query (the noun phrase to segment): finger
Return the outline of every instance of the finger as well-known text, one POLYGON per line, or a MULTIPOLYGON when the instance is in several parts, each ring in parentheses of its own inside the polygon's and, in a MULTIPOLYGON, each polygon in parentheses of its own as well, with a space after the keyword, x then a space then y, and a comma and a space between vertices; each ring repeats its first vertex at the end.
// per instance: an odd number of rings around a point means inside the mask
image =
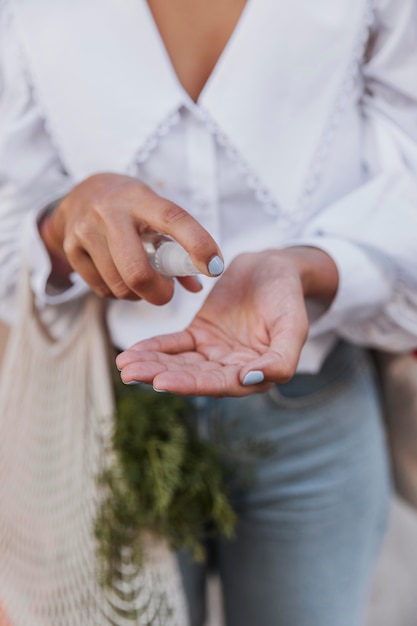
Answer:
POLYGON ((119 223, 117 228, 110 229, 107 234, 109 250, 114 263, 124 282, 131 291, 151 303, 157 305, 163 305, 171 300, 174 290, 174 284, 172 280, 162 276, 152 268, 147 259, 139 234, 130 221, 125 220, 119 223))
MULTIPOLYGON (((224 268, 224 264, 221 252, 213 237, 204 229, 198 221, 183 209, 174 203, 153 195, 148 197, 148 202, 152 205, 147 207, 147 216, 152 215, 152 228, 161 233, 170 235, 189 253, 193 262, 202 273, 211 276, 217 276, 221 274, 224 268)), ((141 205, 136 212, 139 229, 143 221, 143 208, 141 205)))
POLYGON ((75 249, 66 255, 74 271, 78 273, 94 292, 101 298, 110 298, 114 296, 108 286, 101 276, 92 260, 87 253, 80 249, 75 249))
POLYGON ((114 298, 135 301, 140 299, 140 295, 131 290, 125 282, 119 272, 110 254, 104 238, 99 245, 95 244, 91 251, 90 258, 97 271, 107 286, 110 292, 114 298))
POLYGON ((238 377, 239 367, 235 365, 223 365, 206 360, 201 354, 194 352, 183 354, 164 354, 153 352, 139 352, 130 351, 126 355, 126 363, 121 369, 121 379, 127 384, 137 381, 153 384, 156 391, 169 391, 176 394, 195 395, 207 395, 219 397, 226 396, 243 396, 254 391, 241 385, 238 377))
POLYGON ((155 352, 169 354, 189 353, 195 351, 195 342, 193 336, 187 331, 180 331, 180 332, 163 335, 143 340, 134 344, 127 350, 119 354, 116 359, 116 363, 119 369, 136 359, 141 359, 140 354, 147 352, 155 352))
POLYGON ((203 286, 197 276, 187 276, 185 277, 177 277, 177 281, 187 290, 193 293, 196 293, 202 290, 203 286))
MULTIPOLYGON (((243 386, 240 382, 239 377, 239 368, 236 366, 218 366, 207 369, 194 368, 190 367, 181 369, 166 370, 156 374, 153 379, 152 383, 155 390, 160 391, 168 391, 172 393, 184 395, 199 396, 224 397, 242 397, 254 392, 264 390, 257 387, 253 388, 243 386)), ((268 387, 264 384, 264 388, 268 387)))
POLYGON ((135 344, 130 348, 117 355, 116 360, 116 366, 121 371, 129 365, 133 363, 148 360, 161 360, 165 354, 195 354, 200 359, 204 358, 198 353, 194 352, 195 346, 192 336, 187 331, 177 333, 169 334, 144 340, 135 344), (153 354, 152 358, 148 355, 153 354), (155 355, 158 355, 157 359, 155 355))
POLYGON ((110 255, 105 237, 96 232, 89 232, 88 237, 84 237, 84 241, 81 245, 74 236, 66 238, 64 242, 65 253, 74 270, 77 271, 95 292, 102 297, 112 297, 131 300, 137 300, 139 296, 130 290, 121 277, 110 255))
MULTIPOLYGON (((146 256, 140 236, 130 223, 126 222, 120 225, 120 229, 109 231, 108 242, 109 248, 115 264, 119 270, 124 282, 129 287, 131 291, 138 294, 143 298, 155 304, 164 304, 172 298, 173 290, 173 284, 167 278, 162 276, 151 267, 146 256), (144 281, 144 277, 149 277, 151 278, 151 283, 144 281)), ((191 292, 199 292, 203 288, 197 277, 188 276, 177 279, 184 288, 191 292)))
MULTIPOLYGON (((250 393, 264 391, 272 385, 268 382, 261 385, 242 385, 239 379, 240 364, 223 364, 211 361, 198 352, 165 353, 142 349, 138 350, 132 348, 118 355, 116 363, 121 372, 121 379, 127 384, 137 381, 153 384, 156 390, 189 395, 206 395, 218 397, 227 395, 232 396, 244 396, 250 393)), ((154 348, 163 341, 166 348, 178 348, 178 343, 172 335, 150 339, 135 345, 141 347, 154 348)), ((188 333, 179 333, 184 341, 190 344, 191 340, 187 338, 188 333)))
POLYGON ((118 272, 110 255, 104 239, 97 237, 91 249, 91 255, 80 247, 75 247, 68 250, 67 256, 72 266, 83 278, 96 293, 102 297, 113 297, 118 299, 137 300, 141 297, 129 289, 118 272))
POLYGON ((276 322, 275 329, 279 326, 279 330, 272 330, 271 335, 271 343, 268 350, 257 358, 253 359, 245 364, 240 373, 240 381, 245 386, 264 383, 264 381, 276 383, 286 383, 293 377, 296 371, 302 349, 308 336, 308 324, 307 317, 303 310, 293 315, 290 322, 284 325, 282 330, 281 325, 282 321, 276 322))
POLYGON ((189 365, 195 366, 193 365, 199 361, 200 367, 206 360, 204 356, 197 352, 187 352, 179 354, 167 354, 152 350, 146 351, 145 350, 139 351, 133 349, 129 349, 119 354, 116 359, 116 364, 120 371, 125 370, 130 365, 151 363, 155 362, 163 364, 165 368, 169 369, 171 367, 183 367, 189 365))
POLYGON ((214 365, 206 361, 200 354, 194 352, 178 355, 168 355, 152 352, 142 352, 128 351, 125 356, 125 363, 120 369, 123 382, 128 383, 135 381, 147 382, 151 382, 157 374, 168 371, 175 371, 199 368, 200 369, 208 369, 214 365))
POLYGON ((130 384, 136 382, 141 382, 151 384, 156 376, 166 370, 166 366, 163 364, 156 361, 148 361, 146 362, 135 362, 123 368, 120 374, 122 382, 126 384, 130 384))

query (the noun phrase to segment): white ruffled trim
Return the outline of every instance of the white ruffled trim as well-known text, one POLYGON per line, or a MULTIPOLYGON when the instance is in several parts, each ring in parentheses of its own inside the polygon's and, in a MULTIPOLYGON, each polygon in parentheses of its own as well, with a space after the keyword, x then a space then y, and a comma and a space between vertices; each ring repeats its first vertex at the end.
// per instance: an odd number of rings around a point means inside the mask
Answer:
POLYGON ((361 67, 369 37, 370 28, 374 22, 376 0, 367 0, 364 13, 348 67, 342 82, 341 88, 337 95, 332 111, 323 130, 302 189, 296 209, 292 214, 295 219, 299 220, 303 218, 308 210, 314 194, 319 185, 330 150, 331 144, 336 132, 339 127, 344 110, 356 88, 361 78, 361 67))
MULTIPOLYGON (((63 172, 71 178, 70 169, 66 165, 63 157, 64 151, 60 148, 59 131, 55 130, 49 114, 49 107, 43 99, 37 86, 35 77, 36 73, 34 72, 29 54, 25 54, 21 38, 17 36, 17 42, 16 46, 21 63, 22 69, 26 78, 28 89, 32 99, 39 111, 43 127, 51 145, 57 154, 63 172)), ((0 0, 7 8, 10 20, 10 27, 19 31, 18 20, 13 9, 11 0, 0 0)))
POLYGON ((246 181, 247 185, 254 193, 256 199, 263 207, 267 214, 277 216, 281 214, 285 217, 280 208, 274 200, 268 190, 242 156, 239 150, 232 144, 227 136, 216 123, 205 109, 200 106, 199 110, 202 116, 203 121, 210 132, 214 135, 219 146, 223 148, 227 157, 233 162, 246 181))
MULTIPOLYGON (((368 0, 360 23, 359 30, 348 65, 331 111, 321 135, 302 188, 296 207, 286 210, 275 201, 270 192, 243 157, 239 150, 232 144, 227 136, 202 106, 198 105, 198 112, 209 131, 214 135, 219 146, 223 148, 227 157, 234 163, 246 181, 247 185, 254 193, 256 199, 263 207, 267 214, 278 217, 283 221, 294 223, 300 221, 307 213, 314 194, 319 185, 329 153, 332 141, 339 126, 345 109, 361 78, 361 62, 363 58, 368 40, 370 27, 374 23, 375 0, 368 0)), ((152 152, 158 145, 161 138, 166 135, 180 121, 180 112, 176 110, 156 128, 136 155, 132 167, 147 160, 152 152)))
POLYGON ((156 127, 146 140, 135 156, 133 160, 128 168, 128 172, 136 175, 135 168, 138 165, 147 161, 153 151, 158 147, 160 140, 170 132, 172 128, 180 122, 181 118, 179 110, 175 109, 159 124, 156 127))
MULTIPOLYGON (((322 132, 295 209, 291 208, 287 210, 276 202, 269 191, 237 149, 204 108, 199 105, 198 110, 209 131, 213 133, 218 143, 225 151, 226 156, 234 163, 246 181, 247 185, 254 193, 255 198, 263 207, 266 213, 289 222, 297 222, 304 217, 308 210, 314 194, 319 185, 334 136, 339 126, 345 108, 360 79, 360 69, 369 34, 369 28, 374 20, 375 0, 367 0, 364 13, 349 64, 331 112, 322 132)), ((177 108, 169 114, 152 132, 139 149, 127 169, 128 173, 133 173, 136 166, 147 161, 160 142, 181 119, 180 112, 177 108)), ((45 131, 61 160, 63 152, 60 148, 59 134, 50 122, 47 105, 42 100, 36 87, 29 60, 21 49, 22 64, 26 71, 29 86, 42 115, 45 131)), ((0 0, 0 9, 7 8, 11 19, 14 18, 10 0, 0 0)))
MULTIPOLYGON (((213 134, 219 146, 224 149, 226 155, 236 166, 245 179, 248 186, 254 193, 256 199, 264 208, 269 215, 278 216, 281 212, 279 208, 266 188, 243 158, 240 153, 231 143, 229 139, 201 105, 196 106, 196 111, 206 126, 207 130, 213 134)), ((148 159, 159 144, 161 139, 168 134, 173 127, 180 122, 181 118, 180 111, 177 109, 168 116, 162 123, 157 126, 139 150, 129 168, 130 175, 136 175, 135 168, 138 164, 142 164, 148 159)))

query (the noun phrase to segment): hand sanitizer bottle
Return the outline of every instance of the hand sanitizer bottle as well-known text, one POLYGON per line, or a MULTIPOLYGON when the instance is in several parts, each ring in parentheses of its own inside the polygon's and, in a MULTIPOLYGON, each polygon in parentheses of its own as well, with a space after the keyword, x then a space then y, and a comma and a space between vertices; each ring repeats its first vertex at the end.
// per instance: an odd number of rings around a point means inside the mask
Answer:
POLYGON ((168 236, 159 233, 151 232, 141 234, 141 239, 149 262, 152 267, 162 275, 169 277, 176 277, 197 275, 201 273, 193 264, 187 251, 178 243, 168 236))

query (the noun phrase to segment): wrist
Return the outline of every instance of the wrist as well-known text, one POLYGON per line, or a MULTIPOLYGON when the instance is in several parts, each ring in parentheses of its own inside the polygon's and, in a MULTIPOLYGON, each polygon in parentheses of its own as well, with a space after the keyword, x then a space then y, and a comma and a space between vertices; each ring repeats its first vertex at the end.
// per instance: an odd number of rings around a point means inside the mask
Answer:
POLYGON ((38 226, 40 234, 51 261, 51 277, 54 283, 64 284, 66 285, 70 284, 69 276, 72 271, 71 267, 67 260, 60 241, 57 235, 54 223, 55 212, 64 198, 60 198, 53 202, 47 207, 40 220, 38 226))
POLYGON ((39 231, 42 239, 49 253, 64 255, 63 254, 62 246, 59 241, 57 235, 53 221, 55 213, 60 204, 65 197, 62 197, 50 203, 40 217, 38 224, 39 231))
POLYGON ((339 275, 337 267, 333 259, 324 251, 319 248, 304 246, 295 246, 285 249, 285 250, 297 267, 302 285, 303 291, 305 297, 319 298, 324 300, 331 301, 335 297, 339 283, 339 275))

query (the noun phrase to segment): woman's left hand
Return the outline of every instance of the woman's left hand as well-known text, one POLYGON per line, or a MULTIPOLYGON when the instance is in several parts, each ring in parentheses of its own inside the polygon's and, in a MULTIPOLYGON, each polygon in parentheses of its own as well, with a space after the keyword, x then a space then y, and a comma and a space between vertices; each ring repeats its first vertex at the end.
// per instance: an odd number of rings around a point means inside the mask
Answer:
POLYGON ((337 289, 338 273, 334 263, 327 254, 316 248, 301 247, 244 254, 236 257, 215 285, 195 318, 184 331, 156 337, 139 342, 118 356, 116 361, 125 384, 137 381, 152 384, 156 390, 196 396, 242 396, 267 390, 274 384, 287 382, 295 373, 301 351, 308 334, 308 320, 305 305, 305 296, 318 296, 330 301, 337 289))

